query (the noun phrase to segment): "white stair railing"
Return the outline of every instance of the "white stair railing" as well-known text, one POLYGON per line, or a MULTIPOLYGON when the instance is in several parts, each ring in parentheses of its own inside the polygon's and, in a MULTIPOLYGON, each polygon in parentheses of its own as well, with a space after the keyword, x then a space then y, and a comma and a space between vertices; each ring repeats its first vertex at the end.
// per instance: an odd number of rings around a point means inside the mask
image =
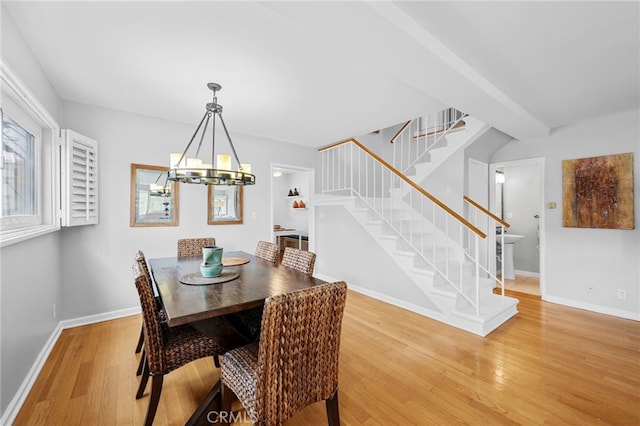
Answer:
POLYGON ((487 237, 483 232, 368 149, 355 139, 321 148, 322 164, 321 193, 353 196, 369 208, 384 225, 388 231, 399 238, 402 244, 402 249, 411 250, 425 263, 444 278, 445 282, 474 307, 477 316, 480 310, 480 280, 483 274, 480 261, 480 241, 487 237), (468 272, 468 266, 472 266, 474 271, 468 272))
POLYGON ((405 174, 409 171, 412 166, 421 161, 429 152, 432 148, 441 146, 445 140, 445 136, 454 131, 463 129, 465 124, 463 120, 465 114, 453 108, 449 108, 444 110, 422 116, 406 122, 391 140, 394 145, 393 150, 393 158, 392 165, 398 170, 405 174))
MULTIPOLYGON (((510 224, 506 222, 467 196, 462 197, 468 207, 467 220, 488 235, 493 232, 497 237, 501 247, 504 247, 504 236, 506 229, 510 227, 510 224)), ((491 272, 491 267, 488 256, 489 250, 486 244, 480 247, 481 254, 480 265, 481 271, 496 282, 500 286, 502 295, 505 296, 504 279, 504 249, 497 253, 498 261, 501 265, 500 270, 495 274, 491 272)), ((491 238, 487 240, 491 243, 491 238)))

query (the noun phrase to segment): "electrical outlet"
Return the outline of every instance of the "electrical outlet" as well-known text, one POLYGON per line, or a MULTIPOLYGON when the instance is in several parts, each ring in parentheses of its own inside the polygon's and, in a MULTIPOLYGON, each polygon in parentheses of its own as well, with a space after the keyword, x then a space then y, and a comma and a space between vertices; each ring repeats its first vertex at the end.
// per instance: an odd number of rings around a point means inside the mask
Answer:
POLYGON ((617 292, 619 300, 620 299, 626 299, 626 290, 622 289, 618 289, 617 292))
POLYGON ((52 307, 51 311, 52 315, 52 319, 56 319, 57 313, 56 308, 56 304, 53 304, 52 307))

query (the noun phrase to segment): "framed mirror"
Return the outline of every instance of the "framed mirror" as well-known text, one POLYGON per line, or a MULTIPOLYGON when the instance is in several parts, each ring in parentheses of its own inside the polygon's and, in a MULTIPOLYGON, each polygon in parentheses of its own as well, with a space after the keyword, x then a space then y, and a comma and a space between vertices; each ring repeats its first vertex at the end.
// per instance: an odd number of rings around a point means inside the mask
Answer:
POLYGON ((131 164, 130 226, 134 227, 155 226, 178 226, 178 204, 179 196, 177 183, 166 179, 169 168, 167 167, 137 164, 131 164))
POLYGON ((208 185, 208 200, 207 223, 210 225, 243 224, 243 186, 208 185))

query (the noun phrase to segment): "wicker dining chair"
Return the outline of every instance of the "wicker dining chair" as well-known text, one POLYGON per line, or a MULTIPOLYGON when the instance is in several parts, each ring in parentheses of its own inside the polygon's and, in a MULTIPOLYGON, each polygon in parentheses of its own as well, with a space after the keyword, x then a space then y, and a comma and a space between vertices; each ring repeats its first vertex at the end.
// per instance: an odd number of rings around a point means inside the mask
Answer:
POLYGON ((313 274, 316 257, 315 253, 290 247, 286 247, 282 258, 281 265, 287 267, 297 270, 311 276, 313 274))
POLYGON ((164 375, 194 360, 206 357, 221 355, 228 349, 236 346, 236 342, 231 341, 228 337, 234 334, 230 325, 222 318, 214 318, 208 321, 218 323, 212 326, 211 330, 219 334, 219 336, 205 335, 188 325, 170 327, 162 326, 154 295, 146 274, 136 260, 133 266, 135 284, 139 295, 144 321, 144 341, 146 356, 141 382, 135 399, 139 399, 143 396, 148 377, 152 376, 152 388, 145 421, 146 426, 152 425, 157 409, 161 394, 164 375))
MULTIPOLYGON (((142 352, 136 373, 136 377, 142 375, 146 355, 144 348, 144 320, 141 326, 141 328, 139 337, 135 352, 136 353, 142 352)), ((156 293, 153 289, 152 279, 148 267, 145 256, 141 250, 138 250, 136 254, 135 259, 141 271, 145 274, 153 292, 156 293)), ((159 297, 155 297, 157 307, 161 322, 162 323, 166 322, 166 317, 162 303, 159 297)))
POLYGON ((202 248, 209 246, 214 246, 216 242, 215 238, 211 237, 205 238, 196 238, 178 239, 177 244, 177 257, 198 256, 202 256, 202 248))
POLYGON ((277 245, 273 243, 264 241, 258 241, 255 253, 255 256, 276 264, 278 257, 279 253, 279 249, 277 245))
POLYGON ((251 420, 257 425, 271 426, 280 425, 304 407, 316 402, 325 401, 329 426, 339 425, 338 392, 338 362, 341 327, 347 288, 344 282, 323 284, 294 292, 271 297, 266 300, 263 314, 260 341, 227 352, 222 360, 221 373, 221 422, 227 421, 233 392, 241 402, 251 420))

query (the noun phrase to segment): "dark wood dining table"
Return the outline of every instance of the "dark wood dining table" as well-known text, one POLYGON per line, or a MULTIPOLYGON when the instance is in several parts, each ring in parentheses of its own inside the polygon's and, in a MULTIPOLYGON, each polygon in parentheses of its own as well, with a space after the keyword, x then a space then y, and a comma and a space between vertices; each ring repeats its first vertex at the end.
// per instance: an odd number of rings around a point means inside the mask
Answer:
MULTIPOLYGON (((163 304, 166 315, 166 323, 170 327, 187 324, 197 324, 197 328, 206 333, 206 327, 202 327, 207 319, 262 306, 268 297, 310 287, 325 282, 287 267, 272 263, 244 252, 224 252, 223 263, 225 259, 244 259, 247 263, 224 267, 224 273, 235 272, 239 274, 237 278, 221 283, 198 285, 183 284, 180 279, 188 275, 200 272, 201 256, 154 258, 148 260, 150 271, 163 304)), ((186 424, 208 424, 208 419, 203 418, 210 409, 219 390, 219 381, 186 424)))

